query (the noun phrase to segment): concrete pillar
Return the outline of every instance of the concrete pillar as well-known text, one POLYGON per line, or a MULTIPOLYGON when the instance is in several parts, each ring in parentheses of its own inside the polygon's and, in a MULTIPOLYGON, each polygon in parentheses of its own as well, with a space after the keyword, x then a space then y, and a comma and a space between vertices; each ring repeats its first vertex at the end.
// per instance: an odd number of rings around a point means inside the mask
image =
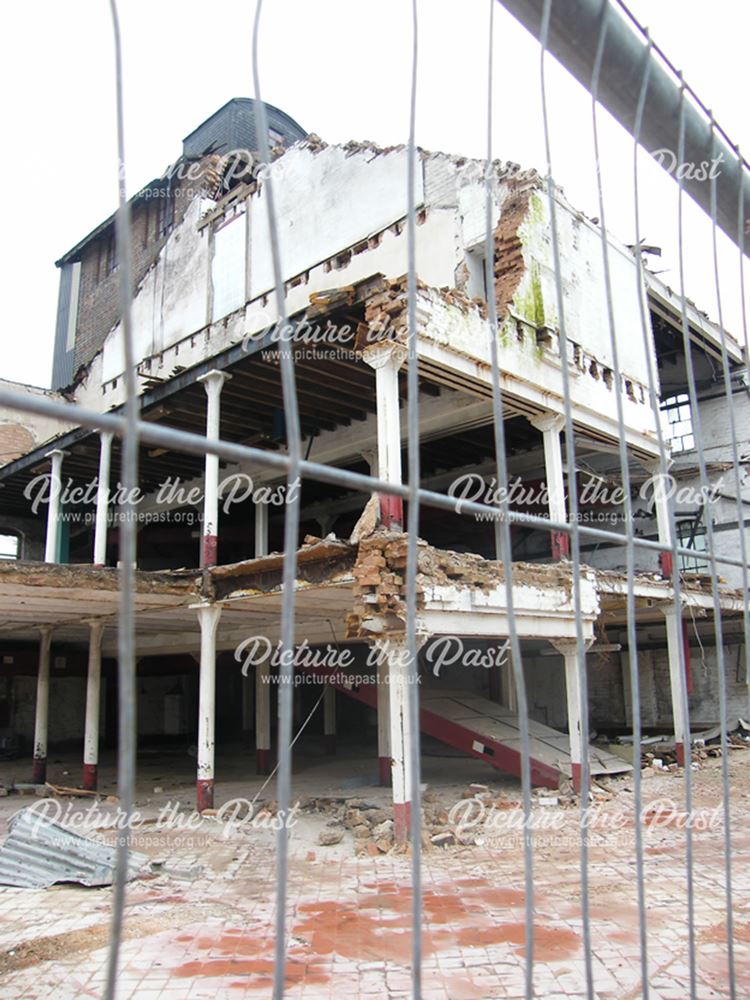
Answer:
POLYGON ((324 693, 324 750, 327 755, 335 755, 336 751, 336 688, 331 684, 327 682, 324 693))
MULTIPOLYGON (((410 837, 412 820, 411 812, 412 792, 411 771, 412 767, 411 750, 412 733, 409 712, 409 696, 418 697, 418 691, 411 692, 409 680, 411 673, 408 648, 405 638, 399 637, 380 641, 376 644, 380 653, 385 655, 389 696, 391 775, 393 806, 394 836, 397 842, 404 842, 410 837)), ((420 636, 419 645, 425 640, 420 636)))
POLYGON ((243 741, 245 746, 251 746, 254 712, 254 682, 252 677, 242 674, 242 719, 243 741))
POLYGON ((271 770, 271 710, 270 657, 266 657, 262 662, 256 664, 255 671, 256 693, 255 697, 256 719, 256 770, 259 775, 269 775, 271 770))
MULTIPOLYGON (((580 792, 582 787, 581 774, 583 753, 589 750, 583 747, 581 725, 583 713, 588 711, 588 706, 582 705, 580 694, 580 668, 576 641, 566 640, 564 641, 553 641, 553 646, 564 658, 571 769, 573 784, 576 791, 580 792)), ((593 640, 585 640, 585 647, 587 650, 593 640)))
POLYGON ((222 609, 220 605, 205 604, 197 607, 201 633, 199 684, 199 703, 196 808, 198 812, 208 808, 213 808, 214 800, 215 722, 216 656, 216 637, 222 609))
MULTIPOLYGON (((218 505, 219 461, 218 456, 207 454, 205 458, 204 508, 201 557, 201 567, 216 565, 217 560, 218 538, 218 505)), ((225 380, 231 377, 227 372, 213 370, 198 378, 204 385, 207 397, 206 436, 207 440, 217 440, 220 436, 220 395, 225 380)))
POLYGON ((50 664, 52 630, 50 626, 41 626, 40 631, 40 641, 36 699, 35 727, 32 770, 32 782, 36 784, 45 784, 46 778, 49 704, 50 664))
POLYGON ((686 759, 685 740, 686 728, 683 705, 685 678, 681 656, 681 648, 684 652, 684 640, 681 609, 675 604, 669 604, 661 607, 665 617, 669 666, 671 698, 672 704, 676 754, 678 763, 684 767, 686 759))
MULTIPOLYGON (((404 347, 391 341, 369 345, 363 353, 363 358, 376 372, 378 478, 390 483, 401 484, 401 441, 398 372, 407 355, 404 347)), ((380 496, 380 516, 382 524, 388 529, 401 531, 404 523, 402 498, 387 494, 380 496)))
POLYGON ((100 432, 100 450, 96 505, 93 562, 95 566, 106 566, 109 490, 112 436, 112 432, 100 432))
POLYGON ((379 784, 385 787, 391 785, 391 755, 390 732, 390 706, 388 676, 388 663, 385 651, 378 647, 377 670, 376 676, 377 686, 377 704, 379 784))
POLYGON ((90 625, 89 650, 86 695, 83 771, 83 789, 94 791, 97 790, 98 774, 99 737, 101 682, 101 648, 104 622, 100 620, 91 620, 90 625))
POLYGON ((255 558, 259 558, 268 554, 268 504, 261 502, 254 502, 255 516, 255 539, 254 554, 255 558))
MULTIPOLYGON (((562 452, 560 434, 566 421, 562 414, 547 413, 530 418, 531 425, 542 432, 545 463, 545 479, 548 495, 548 507, 550 520, 565 524, 568 518, 565 499, 562 452)), ((569 537, 566 533, 552 530, 551 535, 552 558, 558 560, 569 555, 569 537)))
POLYGON ((512 662, 509 653, 507 658, 500 668, 502 675, 502 700, 504 705, 511 711, 515 713, 518 709, 517 695, 512 662))
MULTIPOLYGON (((666 463, 666 473, 662 473, 662 466, 659 460, 644 465, 652 478, 654 507, 657 523, 658 538, 660 543, 670 546, 674 546, 674 537, 669 512, 668 498, 670 490, 670 477, 669 470, 673 464, 671 457, 666 463)), ((659 553, 660 568, 662 576, 667 579, 672 578, 673 562, 673 553, 669 551, 659 553)))
POLYGON ((65 452, 59 449, 53 449, 45 455, 51 459, 50 480, 50 492, 47 513, 47 523, 44 561, 48 563, 56 563, 58 559, 58 554, 60 534, 60 498, 62 486, 61 468, 65 452))

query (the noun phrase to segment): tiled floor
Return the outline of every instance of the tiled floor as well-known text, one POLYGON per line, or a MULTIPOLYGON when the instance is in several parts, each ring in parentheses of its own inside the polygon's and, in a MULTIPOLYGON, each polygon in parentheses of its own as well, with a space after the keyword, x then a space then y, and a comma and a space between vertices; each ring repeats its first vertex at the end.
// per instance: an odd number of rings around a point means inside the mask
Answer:
MULTIPOLYGON (((121 948, 120 1000, 166 1000, 270 997, 273 956, 274 833, 255 829, 225 840, 215 822, 203 825, 186 852, 181 832, 142 833, 138 847, 163 859, 173 873, 132 882, 128 889, 127 934, 121 948)), ((292 831, 288 899, 287 997, 306 1000, 410 997, 411 920, 410 857, 400 854, 356 858, 349 839, 337 848, 311 847, 309 819, 303 832, 292 831)), ((524 908, 522 855, 515 835, 489 831, 481 845, 428 850, 424 855, 423 1000, 482 1000, 524 997, 524 908)), ((61 999, 102 996, 111 890, 64 886, 35 891, 0 888, 0 996, 5 1000, 61 999)), ((576 812, 563 811, 563 825, 554 835, 536 834, 534 986, 538 997, 561 998, 586 996, 576 812)), ((598 830, 590 848, 591 953, 596 995, 601 1000, 642 996, 632 821, 615 831, 598 830)), ((646 830, 647 937, 651 996, 657 1000, 683 1000, 690 995, 685 893, 684 834, 673 820, 646 830)), ((695 950, 699 999, 728 996, 722 832, 717 828, 695 833, 695 950)), ((734 825, 735 963, 739 998, 750 996, 750 783, 745 772, 750 752, 732 756, 734 825)), ((717 803, 718 773, 713 763, 695 775, 697 808, 706 809, 717 803)), ((664 774, 643 785, 650 799, 680 798, 680 778, 664 774)), ((631 795, 623 789, 604 809, 622 817, 631 795)))

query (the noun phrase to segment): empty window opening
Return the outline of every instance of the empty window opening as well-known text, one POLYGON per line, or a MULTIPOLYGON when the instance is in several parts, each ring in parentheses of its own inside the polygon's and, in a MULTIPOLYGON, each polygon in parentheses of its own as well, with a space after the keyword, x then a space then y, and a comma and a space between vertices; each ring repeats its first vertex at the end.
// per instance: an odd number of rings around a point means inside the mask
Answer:
POLYGON ((0 535, 0 559, 10 561, 19 559, 19 540, 17 536, 13 535, 0 535))
POLYGON ((696 526, 695 521, 691 520, 679 522, 676 527, 680 547, 695 550, 696 556, 680 555, 679 560, 681 572, 706 572, 707 566, 707 543, 705 526, 696 526))
POLYGON ((673 453, 688 451, 695 447, 692 416, 688 394, 681 393, 664 400, 661 405, 662 419, 662 429, 665 439, 671 443, 673 453))

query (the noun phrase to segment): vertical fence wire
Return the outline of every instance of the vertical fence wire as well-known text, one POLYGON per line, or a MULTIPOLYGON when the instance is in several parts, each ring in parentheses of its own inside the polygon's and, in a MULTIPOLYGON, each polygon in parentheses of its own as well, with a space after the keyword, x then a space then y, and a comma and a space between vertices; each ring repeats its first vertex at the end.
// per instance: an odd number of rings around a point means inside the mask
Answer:
POLYGON ((118 633, 118 792, 124 824, 119 828, 113 889, 111 921, 105 984, 105 999, 112 1000, 116 997, 119 953, 122 938, 130 840, 130 822, 134 802, 136 761, 135 611, 134 607, 136 539, 133 500, 138 483, 138 404, 131 316, 131 299, 132 295, 130 210, 126 187, 124 124, 124 91, 121 32, 116 0, 109 0, 115 54, 118 181, 118 208, 116 216, 116 248, 119 267, 119 300, 124 351, 125 429, 122 450, 121 475, 124 489, 123 518, 120 528, 119 612, 118 633))
MULTIPOLYGON (((726 399, 729 423, 735 496, 735 510, 737 519, 741 557, 743 562, 742 579, 745 639, 747 649, 748 615, 748 586, 747 555, 741 494, 741 485, 734 402, 725 332, 718 256, 716 178, 712 175, 710 197, 713 267, 717 306, 717 316, 721 345, 722 374, 726 399)), ((734 962, 734 940, 733 884, 731 848, 731 813, 728 756, 728 718, 726 680, 722 640, 721 665, 719 672, 719 693, 722 759, 721 763, 724 824, 725 888, 726 893, 728 965, 731 999, 736 1000, 736 978, 734 962)), ((718 602, 718 575, 715 558, 715 545, 711 544, 711 569, 712 591, 717 587, 714 595, 715 615, 718 602)), ((713 537, 712 519, 708 510, 705 516, 713 537)), ((714 120, 711 114, 712 141, 715 140, 714 120)), ((717 635, 722 638, 720 630, 717 635)))
POLYGON ((587 678, 586 649, 583 636, 581 597, 581 561, 574 431, 570 391, 569 358, 569 342, 567 333, 556 203, 556 186, 553 175, 545 67, 547 53, 551 7, 551 0, 545 0, 540 39, 540 69, 543 128, 546 159, 546 174, 551 230, 556 300, 558 310, 559 342, 564 409, 570 540, 574 609, 576 624, 576 654, 578 662, 579 685, 581 761, 580 778, 580 868, 582 940, 587 999, 593 1000, 594 995, 589 896, 589 853, 588 848, 590 767, 589 752, 588 689, 587 678))
MULTIPOLYGON (((730 399, 730 429, 732 444, 732 462, 735 493, 737 500, 737 516, 740 541, 740 553, 743 599, 743 629, 745 656, 745 680, 750 696, 750 575, 742 496, 741 474, 737 442, 737 422, 734 406, 734 394, 732 390, 726 342, 726 329, 723 322, 722 297, 719 275, 718 250, 718 226, 716 208, 715 176, 712 180, 713 189, 711 199, 712 245, 719 328, 722 348, 722 370, 726 392, 730 399)), ((750 361, 744 282, 744 238, 745 232, 743 191, 741 187, 738 201, 739 231, 739 273, 741 318, 746 362, 750 361)), ((750 386, 747 381, 749 372, 745 371, 745 393, 750 395, 750 386)), ((738 160, 742 162, 739 145, 736 149, 738 160)))
POLYGON ((416 633, 420 470, 419 396, 416 308, 417 285, 416 264, 416 210, 415 173, 417 166, 416 131, 416 117, 418 54, 418 0, 411 0, 412 38, 409 106, 409 132, 407 150, 407 365, 408 522, 406 581, 406 618, 408 665, 407 701, 410 727, 409 737, 411 801, 412 915, 412 996, 418 1000, 421 996, 422 949, 421 808, 421 763, 418 644, 416 633))
MULTIPOLYGON (((704 488, 707 481, 703 451, 703 442, 692 353, 685 286, 684 243, 684 208, 682 170, 678 174, 678 261, 679 289, 682 335, 693 430, 701 484, 704 488)), ((697 987, 696 976, 695 939, 694 916, 695 912, 692 861, 693 848, 692 823, 686 824, 686 846, 689 865, 687 875, 688 940, 691 1000, 695 1000, 697 987)), ((685 802, 687 814, 691 818, 693 806, 692 789, 691 739, 689 727, 686 725, 685 802)), ((683 163, 685 155, 685 93, 684 82, 680 73, 680 94, 677 163, 683 163)), ((721 637, 720 608, 717 600, 714 557, 712 552, 712 589, 715 601, 714 612, 716 633, 721 637)), ((704 505, 703 515, 706 520, 709 547, 713 550, 713 536, 710 517, 707 513, 704 505)), ((723 649, 719 641, 717 645, 717 659, 719 672, 723 671, 723 649)), ((684 704, 688 705, 688 697, 685 689, 684 704)), ((685 678, 686 671, 683 664, 682 677, 685 678)))
MULTIPOLYGON (((624 385, 620 367, 605 209, 605 202, 601 163, 597 107, 599 83, 605 48, 610 7, 609 0, 603 0, 600 31, 590 86, 594 157, 598 202, 609 342, 612 354, 618 434, 618 451, 622 488, 626 537, 626 574, 627 578, 626 617, 634 743, 634 818, 641 972, 641 984, 643 1000, 648 1000, 649 993, 646 913, 642 834, 640 764, 641 740, 641 720, 640 692, 635 615, 635 547, 633 543, 635 524, 633 516, 630 469, 623 402, 624 385)), ((584 746, 584 754, 588 755, 588 747, 584 746)), ((640 287, 636 293, 641 297, 640 287)))
POLYGON ((300 479, 301 437, 292 345, 285 335, 287 322, 285 287, 281 262, 281 253, 274 197, 267 115, 261 92, 259 64, 259 47, 260 21, 263 0, 257 0, 252 37, 252 62, 256 120, 258 124, 260 163, 267 166, 264 183, 273 266, 274 288, 278 317, 282 393, 289 464, 287 472, 286 502, 284 506, 284 551, 282 577, 281 652, 279 671, 278 719, 279 758, 277 784, 277 807, 280 820, 277 831, 276 874, 276 895, 273 992, 274 1000, 282 1000, 285 992, 285 973, 287 948, 286 917, 288 870, 288 819, 291 795, 292 726, 297 549, 299 542, 299 491, 296 487, 300 479))
MULTIPOLYGON (((657 379, 651 356, 652 342, 646 310, 645 293, 645 278, 641 251, 640 200, 638 155, 643 118, 645 112, 648 86, 648 76, 646 70, 643 75, 633 134, 634 219, 635 223, 637 286, 640 319, 647 364, 648 392, 658 444, 659 464, 658 478, 665 488, 668 481, 671 460, 661 424, 657 379)), ((677 666, 681 680, 678 696, 683 714, 684 744, 687 765, 684 769, 684 792, 686 813, 692 814, 692 782, 689 704, 686 686, 686 668, 684 644, 680 642, 678 646, 677 666)), ((680 562, 681 551, 676 529, 676 517, 673 491, 667 489, 665 501, 667 528, 669 539, 667 553, 670 557, 673 604, 675 609, 682 609, 680 562)), ((693 928, 693 859, 692 828, 689 823, 686 832, 685 859, 687 914, 689 928, 693 928)), ((694 979, 694 955, 692 947, 688 956, 691 976, 691 996, 695 996, 694 979)), ((649 66, 652 47, 650 35, 646 29, 646 48, 645 57, 649 66)), ((640 768, 640 751, 634 746, 634 767, 640 768)))
MULTIPOLYGON (((628 560, 627 564, 629 673, 631 686, 631 708, 633 732, 634 825, 641 976, 643 1000, 648 1000, 650 994, 643 833, 643 807, 641 761, 642 721, 639 666, 634 611, 631 616, 631 594, 634 599, 634 524, 633 532, 629 533, 628 560)), ((651 351, 651 339, 646 310, 645 279, 641 249, 638 160, 641 129, 650 76, 652 43, 649 37, 646 46, 633 131, 633 171, 636 285, 635 292, 638 302, 639 316, 648 382, 648 397, 656 431, 661 473, 665 467, 666 448, 663 438, 651 351)))
POLYGON ((500 488, 500 508, 498 518, 513 679, 516 691, 518 719, 521 742, 521 767, 523 818, 525 935, 525 995, 528 1000, 534 997, 534 916, 533 837, 531 817, 531 788, 530 743, 527 694, 514 607, 512 546, 508 492, 503 488, 508 481, 508 470, 505 437, 503 397, 498 352, 498 321, 494 266, 495 249, 493 235, 493 130, 494 0, 490 1, 487 104, 487 148, 485 172, 485 284, 487 291, 493 410, 493 430, 496 465, 496 480, 500 488))

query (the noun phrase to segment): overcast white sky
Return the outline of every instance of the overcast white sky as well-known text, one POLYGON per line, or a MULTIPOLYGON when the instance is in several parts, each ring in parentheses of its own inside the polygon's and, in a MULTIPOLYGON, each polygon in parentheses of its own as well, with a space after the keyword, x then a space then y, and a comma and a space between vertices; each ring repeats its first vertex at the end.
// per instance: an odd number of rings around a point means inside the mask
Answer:
MULTIPOLYGON (((39 0, 32 4, 3 4, 0 73, 4 102, 5 151, 0 176, 5 196, 3 378, 49 386, 58 282, 54 261, 112 212, 116 204, 114 85, 110 19, 106 0, 39 0)), ((291 114, 305 128, 332 142, 366 138, 388 146, 406 140, 410 47, 409 0, 264 0, 261 73, 264 98, 291 114)), ((126 134, 129 187, 132 193, 180 155, 182 138, 232 96, 252 96, 251 35, 254 1, 226 0, 212 7, 196 0, 121 0, 126 86, 126 134)), ((488 0, 421 0, 417 140, 424 148, 484 156, 488 0)), ((741 147, 750 150, 744 75, 749 21, 748 4, 726 0, 631 0, 630 6, 741 147)), ((495 156, 544 169, 537 44, 498 4, 496 14, 495 156)), ((596 216, 589 96, 563 71, 552 65, 549 72, 555 176, 575 206, 596 216)), ((608 228, 625 243, 634 242, 631 139, 610 120, 601 123, 608 228)), ((676 186, 644 158, 642 228, 645 240, 664 247, 664 278, 676 288, 676 186)), ((716 316, 708 222, 689 204, 687 292, 700 306, 716 316)), ((722 290, 726 325, 740 336, 737 250, 722 236, 722 290)))

